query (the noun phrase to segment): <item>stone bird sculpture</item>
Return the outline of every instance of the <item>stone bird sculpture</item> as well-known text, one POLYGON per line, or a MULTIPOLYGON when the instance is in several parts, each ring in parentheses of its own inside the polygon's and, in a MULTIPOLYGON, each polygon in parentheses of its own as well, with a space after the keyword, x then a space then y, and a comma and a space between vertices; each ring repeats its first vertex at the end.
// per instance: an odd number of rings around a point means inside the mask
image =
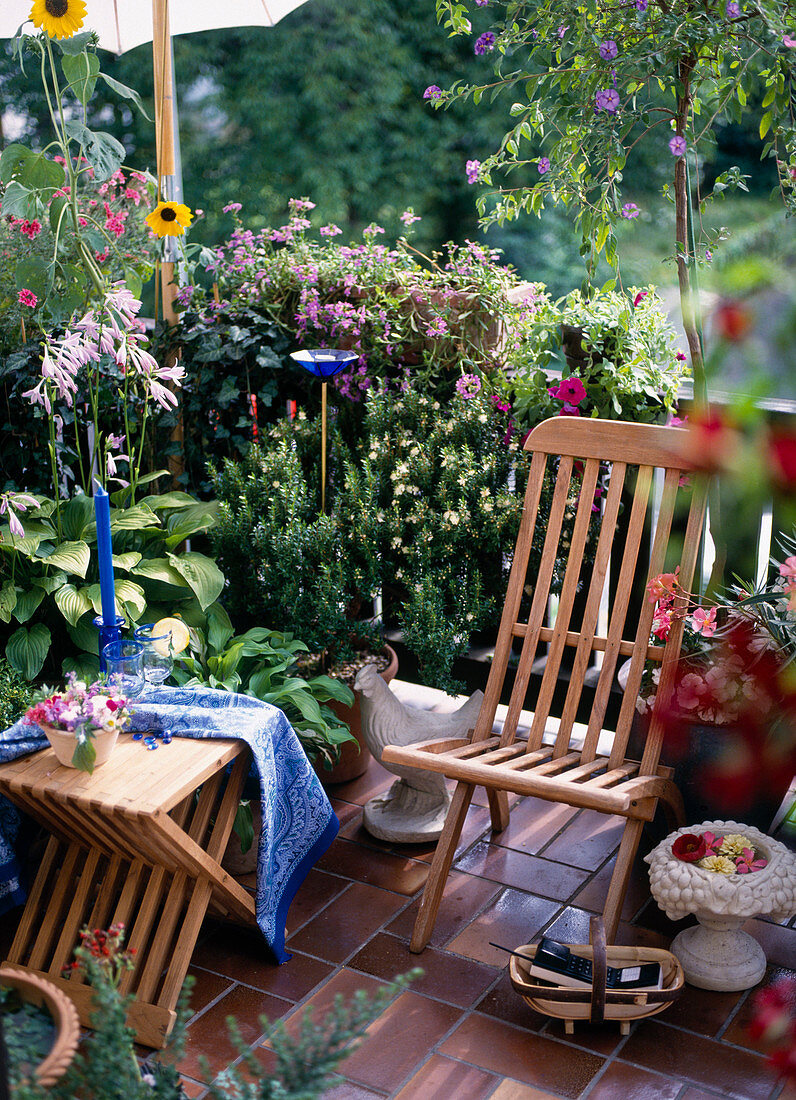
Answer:
POLYGON ((381 839, 404 843, 423 843, 439 839, 451 799, 444 777, 440 774, 382 761, 383 747, 388 744, 410 744, 416 742, 465 737, 474 727, 484 694, 478 690, 454 713, 439 714, 405 705, 396 697, 372 663, 359 670, 354 686, 361 695, 362 732, 366 743, 374 757, 387 769, 399 777, 384 796, 373 798, 364 807, 363 825, 373 835, 381 839))

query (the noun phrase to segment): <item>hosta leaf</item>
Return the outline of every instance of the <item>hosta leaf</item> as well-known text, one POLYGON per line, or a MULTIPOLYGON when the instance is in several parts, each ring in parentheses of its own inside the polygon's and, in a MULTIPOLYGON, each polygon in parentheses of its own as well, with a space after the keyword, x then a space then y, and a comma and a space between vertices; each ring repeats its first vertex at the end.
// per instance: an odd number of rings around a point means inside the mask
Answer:
POLYGON ((98 655, 98 630, 93 624, 93 611, 83 616, 76 626, 67 626, 67 632, 77 648, 87 653, 98 655))
POLYGON ((130 570, 132 574, 152 580, 170 584, 180 587, 187 587, 187 583, 183 576, 175 569, 168 559, 162 558, 142 559, 138 564, 130 570))
POLYGON ((71 626, 75 626, 85 612, 93 609, 92 601, 86 589, 78 590, 74 584, 69 583, 64 585, 54 593, 54 597, 56 604, 66 620, 71 626))
POLYGON ((196 596, 203 610, 218 599, 224 587, 224 576, 212 560, 197 552, 187 552, 180 555, 169 554, 168 558, 173 567, 183 577, 196 596))
POLYGON ((131 507, 114 511, 111 518, 111 530, 135 530, 145 527, 160 526, 160 521, 153 511, 145 503, 140 503, 131 507))
POLYGON ((14 610, 17 602, 17 595, 15 583, 10 580, 6 580, 0 589, 0 621, 6 622, 10 622, 14 610))
POLYGON ((116 580, 115 588, 116 600, 121 604, 123 613, 129 618, 135 621, 139 619, 146 606, 146 597, 143 589, 137 583, 125 578, 116 580))
POLYGON ((44 663, 51 644, 51 635, 49 629, 41 623, 36 623, 29 629, 24 626, 19 627, 10 637, 6 647, 6 657, 10 664, 28 680, 33 680, 39 673, 44 663))
POLYGON ((88 569, 91 555, 88 545, 81 541, 62 543, 55 548, 52 553, 41 559, 49 566, 56 566, 84 578, 88 569))
POLYGON ((31 588, 25 591, 18 592, 16 605, 12 616, 20 623, 28 621, 40 605, 46 594, 41 588, 31 588))
POLYGON ((62 524, 65 537, 70 540, 83 540, 87 529, 94 521, 94 507, 92 498, 82 495, 75 495, 62 510, 62 524))
POLYGON ((112 555, 112 563, 114 567, 126 571, 130 571, 141 561, 142 557, 141 552, 131 551, 126 553, 112 555))
POLYGON ((61 665, 62 671, 65 677, 69 672, 74 672, 78 678, 88 683, 96 681, 99 674, 99 662, 98 657, 90 654, 83 653, 75 658, 64 658, 61 665))

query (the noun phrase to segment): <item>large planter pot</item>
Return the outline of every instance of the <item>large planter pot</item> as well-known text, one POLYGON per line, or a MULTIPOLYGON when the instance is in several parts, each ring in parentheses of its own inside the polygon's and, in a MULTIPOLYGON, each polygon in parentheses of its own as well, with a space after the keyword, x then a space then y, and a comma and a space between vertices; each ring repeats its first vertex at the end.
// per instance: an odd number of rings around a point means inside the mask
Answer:
POLYGON ((3 966, 0 970, 0 986, 14 989, 24 1002, 44 1009, 52 1018, 55 1031, 54 1042, 48 1054, 33 1071, 34 1080, 44 1088, 51 1088, 63 1074, 74 1057, 80 1037, 80 1025, 76 1009, 67 995, 52 983, 37 976, 3 966))
MULTIPOLYGON (((362 731, 359 694, 355 694, 355 702, 351 707, 333 700, 327 704, 341 720, 345 721, 356 739, 357 746, 350 742, 343 744, 340 759, 330 771, 320 765, 316 765, 316 772, 325 787, 346 782, 361 776, 366 770, 373 757, 365 743, 362 731)), ((398 656, 388 644, 385 648, 391 662, 380 674, 387 684, 398 674, 398 656)))
MULTIPOLYGON (((67 767, 74 767, 72 760, 76 745, 74 733, 58 730, 50 726, 42 725, 43 730, 60 764, 67 767)), ((115 730, 99 730, 94 732, 93 739, 96 756, 94 763, 95 768, 107 762, 118 739, 119 731, 115 730)))

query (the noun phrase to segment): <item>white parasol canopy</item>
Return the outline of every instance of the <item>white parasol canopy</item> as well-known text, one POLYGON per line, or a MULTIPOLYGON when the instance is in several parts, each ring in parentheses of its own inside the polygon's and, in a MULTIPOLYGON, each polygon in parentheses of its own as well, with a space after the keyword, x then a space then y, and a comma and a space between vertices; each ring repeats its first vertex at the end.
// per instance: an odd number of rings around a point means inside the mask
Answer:
MULTIPOLYGON (((222 28, 252 26, 273 26, 291 11, 300 6, 303 0, 227 0, 225 4, 217 0, 167 0, 172 35, 222 28)), ((98 33, 101 47, 116 53, 123 53, 154 38, 152 0, 86 0, 87 14, 84 29, 92 29, 98 33)), ((33 0, 3 0, 0 4, 0 38, 12 37, 23 22, 29 18, 33 0)))

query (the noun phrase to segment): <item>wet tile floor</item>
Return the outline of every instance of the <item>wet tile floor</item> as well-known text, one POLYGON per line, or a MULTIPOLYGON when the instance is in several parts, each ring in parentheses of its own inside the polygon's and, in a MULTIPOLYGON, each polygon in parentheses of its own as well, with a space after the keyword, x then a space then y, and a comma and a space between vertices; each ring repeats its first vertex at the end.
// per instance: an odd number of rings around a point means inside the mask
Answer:
MULTIPOLYGON (((395 846, 374 839, 361 827, 362 805, 389 786, 394 777, 373 761, 361 778, 328 790, 341 824, 340 835, 301 886, 288 915, 288 946, 294 957, 281 967, 270 964, 257 936, 233 926, 207 922, 195 951, 191 971, 195 979, 187 1049, 180 1067, 189 1098, 207 1096, 199 1061, 205 1059, 213 1076, 240 1059, 226 1032, 226 1017, 234 1015, 246 1044, 268 1065, 260 1016, 285 1020, 289 1029, 309 1004, 318 1020, 332 1005, 335 995, 375 989, 419 964, 425 972, 371 1026, 363 1044, 340 1065, 338 1083, 326 1095, 329 1100, 367 1100, 381 1096, 412 1100, 544 1100, 561 1097, 606 1100, 706 1100, 715 1096, 748 1100, 796 1100, 796 1091, 783 1090, 747 1033, 751 992, 719 993, 690 988, 662 1015, 634 1023, 625 1038, 616 1024, 577 1024, 574 1036, 565 1035, 563 1023, 536 1013, 513 992, 507 977, 505 955, 488 944, 491 940, 510 947, 532 941, 547 930, 564 942, 588 942, 589 915, 602 908, 619 837, 620 820, 526 798, 514 802, 509 826, 500 836, 491 834, 485 791, 477 790, 429 947, 419 957, 408 952, 408 942, 433 850, 431 846, 395 846)), ((682 925, 672 925, 649 896, 645 864, 639 859, 625 904, 618 942, 666 947, 682 925)), ((796 972, 796 918, 787 927, 751 920, 746 927, 765 947, 769 965, 764 983, 784 972, 796 972)), ((437 700, 426 692, 415 697, 401 684, 402 698, 433 708, 437 700)))
MULTIPOLYGON (((419 957, 408 952, 408 942, 433 850, 431 846, 394 846, 372 838, 361 826, 362 806, 395 778, 373 761, 363 777, 328 790, 341 824, 339 836, 302 885, 288 915, 290 962, 278 968, 265 961, 257 937, 226 926, 208 926, 193 956, 194 1008, 182 1070, 189 1097, 205 1096, 198 1074, 202 1055, 216 1074, 235 1056, 224 1037, 226 1016, 235 1015, 246 1040, 256 1049, 262 1042, 259 1014, 291 1020, 312 1004, 316 1019, 330 1007, 336 994, 371 990, 418 965, 425 971, 372 1025, 363 1044, 339 1068, 339 1084, 326 1095, 331 1100, 395 1097, 404 1100, 542 1100, 559 1097, 605 1100, 705 1100, 711 1097, 796 1100, 796 1092, 783 1091, 746 1032, 752 992, 720 993, 690 988, 662 1015, 634 1023, 626 1038, 616 1025, 576 1025, 575 1035, 565 1036, 563 1023, 537 1014, 514 993, 507 978, 505 955, 489 945, 490 940, 512 947, 550 931, 564 942, 588 942, 588 916, 602 908, 619 837, 621 821, 525 798, 514 803, 510 825, 500 836, 491 834, 485 791, 477 790, 429 947, 419 957)), ((650 899, 645 864, 640 859, 624 907, 618 942, 666 947, 678 930, 650 899)), ((764 981, 796 968, 796 919, 787 927, 751 920, 746 927, 764 946, 770 966, 764 981)), ((435 696, 396 685, 405 700, 433 708, 435 696)))

